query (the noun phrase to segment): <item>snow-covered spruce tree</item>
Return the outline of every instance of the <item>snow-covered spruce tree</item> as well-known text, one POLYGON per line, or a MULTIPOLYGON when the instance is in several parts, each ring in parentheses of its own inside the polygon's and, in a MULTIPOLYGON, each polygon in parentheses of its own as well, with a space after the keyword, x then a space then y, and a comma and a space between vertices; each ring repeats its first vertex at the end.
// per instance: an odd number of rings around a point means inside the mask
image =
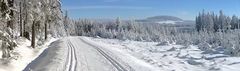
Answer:
POLYGON ((52 23, 48 26, 50 26, 50 32, 53 37, 57 37, 66 36, 66 31, 64 27, 63 21, 63 17, 61 9, 61 4, 60 0, 49 0, 51 1, 50 5, 51 4, 50 6, 52 13, 50 18, 52 19, 52 23))
POLYGON ((225 30, 224 25, 226 25, 225 21, 226 23, 226 16, 224 15, 222 9, 220 12, 219 21, 219 25, 217 25, 221 27, 219 27, 219 31, 223 32, 225 30))
POLYGON ((116 31, 119 31, 121 26, 121 22, 120 17, 117 17, 115 24, 116 22, 116 31))
POLYGON ((68 11, 66 9, 64 16, 63 22, 64 26, 65 31, 66 29, 66 34, 69 35, 70 35, 70 29, 72 28, 68 28, 71 26, 68 24, 72 24, 69 22, 70 20, 68 16, 68 11))
POLYGON ((213 12, 213 17, 214 25, 213 29, 214 27, 214 32, 217 32, 220 26, 219 25, 219 21, 218 23, 219 19, 218 15, 215 15, 213 12))
POLYGON ((235 15, 233 15, 232 18, 230 25, 231 25, 231 29, 236 29, 234 28, 240 29, 238 27, 239 21, 237 20, 239 20, 237 16, 235 15))
POLYGON ((14 0, 0 0, 0 10, 1 14, 0 12, 3 22, 4 23, 8 26, 3 25, 4 27, 3 31, 1 32, 0 33, 0 40, 2 40, 2 46, 1 46, 3 54, 2 57, 5 58, 9 58, 10 56, 10 50, 14 50, 13 49, 16 45, 16 44, 13 40, 13 36, 11 35, 13 35, 12 31, 13 27, 13 20, 14 22, 13 16, 14 18, 13 11, 13 4, 14 0))

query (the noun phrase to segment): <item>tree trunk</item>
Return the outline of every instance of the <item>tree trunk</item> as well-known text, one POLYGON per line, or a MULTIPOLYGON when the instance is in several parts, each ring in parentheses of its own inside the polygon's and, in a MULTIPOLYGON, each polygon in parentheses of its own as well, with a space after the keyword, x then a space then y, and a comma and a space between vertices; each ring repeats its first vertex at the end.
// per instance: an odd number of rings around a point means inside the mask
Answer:
POLYGON ((30 40, 30 36, 29 38, 30 35, 28 34, 31 32, 27 32, 25 28, 26 28, 26 24, 28 23, 28 12, 25 12, 25 19, 23 25, 23 31, 24 37, 28 39, 29 40, 30 40))
POLYGON ((31 44, 32 48, 35 48, 35 25, 36 21, 33 21, 32 28, 32 39, 31 44))
POLYGON ((20 9, 20 15, 18 16, 20 16, 19 20, 20 26, 20 35, 22 38, 23 34, 23 29, 22 16, 22 3, 20 1, 20 7, 19 5, 20 9))
POLYGON ((45 41, 47 38, 47 34, 48 36, 47 29, 48 25, 47 27, 48 20, 46 20, 45 25, 45 41))

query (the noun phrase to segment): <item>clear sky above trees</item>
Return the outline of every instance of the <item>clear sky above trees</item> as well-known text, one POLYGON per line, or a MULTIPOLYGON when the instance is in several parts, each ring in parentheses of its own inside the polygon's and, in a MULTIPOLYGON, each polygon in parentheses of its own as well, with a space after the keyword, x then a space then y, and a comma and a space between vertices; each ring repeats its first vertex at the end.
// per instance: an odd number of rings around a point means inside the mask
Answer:
POLYGON ((124 19, 130 19, 135 18, 133 19, 143 18, 151 16, 162 15, 167 15, 176 16, 185 19, 190 20, 194 20, 196 15, 198 15, 198 13, 204 9, 207 11, 211 11, 218 12, 219 10, 223 10, 225 14, 229 15, 233 15, 234 14, 238 16, 240 16, 240 0, 62 0, 63 5, 63 9, 69 11, 70 17, 75 18, 113 18, 120 17, 124 19))

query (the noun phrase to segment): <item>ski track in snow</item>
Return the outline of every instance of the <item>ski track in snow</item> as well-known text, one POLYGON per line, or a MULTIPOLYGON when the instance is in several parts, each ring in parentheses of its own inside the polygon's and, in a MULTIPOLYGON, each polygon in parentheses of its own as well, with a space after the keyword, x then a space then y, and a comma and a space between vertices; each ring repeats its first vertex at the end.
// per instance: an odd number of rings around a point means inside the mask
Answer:
MULTIPOLYGON (((119 71, 130 71, 125 68, 119 63, 106 53, 101 49, 98 47, 87 42, 80 38, 81 41, 93 47, 94 48, 106 59, 119 71)), ((135 70, 130 70, 133 71, 135 70)))
POLYGON ((68 43, 68 54, 66 64, 66 66, 65 69, 66 67, 65 71, 76 71, 77 62, 76 51, 75 53, 75 48, 71 42, 69 39, 67 45, 68 43))

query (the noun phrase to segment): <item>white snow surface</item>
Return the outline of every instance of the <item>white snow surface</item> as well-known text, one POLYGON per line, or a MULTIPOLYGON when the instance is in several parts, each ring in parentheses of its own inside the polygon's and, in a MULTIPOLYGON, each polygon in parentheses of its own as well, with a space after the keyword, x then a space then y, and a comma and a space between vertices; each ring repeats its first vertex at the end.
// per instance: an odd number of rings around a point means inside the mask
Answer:
POLYGON ((111 47, 110 49, 122 52, 128 55, 133 56, 133 58, 140 59, 144 61, 145 62, 140 64, 145 64, 146 61, 147 63, 146 65, 151 67, 157 69, 156 71, 240 71, 240 61, 240 57, 234 57, 227 55, 223 54, 220 49, 216 49, 209 51, 204 51, 200 50, 197 46, 193 45, 189 46, 175 45, 171 44, 165 45, 160 45, 159 46, 157 42, 145 42, 135 41, 125 40, 125 41, 114 39, 91 38, 87 38, 92 40, 96 43, 107 46, 111 47))
MULTIPOLYGON (((45 44, 37 47, 35 49, 31 48, 31 42, 28 40, 24 38, 19 38, 17 41, 18 46, 10 53, 12 53, 11 58, 7 59, 2 59, 1 56, 0 57, 0 71, 21 71, 32 61, 36 58, 47 48, 50 43, 58 39, 54 38, 52 38, 46 41, 45 44)), ((1 55, 2 55, 2 51, 0 51, 0 55, 1 55)), ((1 42, 0 44, 1 46, 1 42)))

